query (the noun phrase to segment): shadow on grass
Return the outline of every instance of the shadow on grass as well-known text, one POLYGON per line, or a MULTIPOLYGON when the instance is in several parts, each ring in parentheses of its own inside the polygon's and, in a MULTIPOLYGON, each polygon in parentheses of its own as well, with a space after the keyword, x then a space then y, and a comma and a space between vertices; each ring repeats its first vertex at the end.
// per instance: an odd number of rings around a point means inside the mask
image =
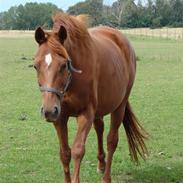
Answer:
POLYGON ((116 183, 175 183, 183 183, 183 165, 181 161, 180 163, 174 164, 170 164, 170 166, 163 167, 163 166, 152 165, 147 167, 141 167, 133 168, 130 173, 127 173, 120 176, 117 176, 116 181, 113 182, 116 183))

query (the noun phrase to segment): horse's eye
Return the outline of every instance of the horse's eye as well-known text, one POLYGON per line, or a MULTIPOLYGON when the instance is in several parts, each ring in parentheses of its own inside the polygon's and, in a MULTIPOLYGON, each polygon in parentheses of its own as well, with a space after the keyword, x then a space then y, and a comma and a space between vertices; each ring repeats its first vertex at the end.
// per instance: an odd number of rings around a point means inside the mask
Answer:
POLYGON ((60 68, 60 72, 63 73, 66 68, 66 64, 62 64, 60 68))

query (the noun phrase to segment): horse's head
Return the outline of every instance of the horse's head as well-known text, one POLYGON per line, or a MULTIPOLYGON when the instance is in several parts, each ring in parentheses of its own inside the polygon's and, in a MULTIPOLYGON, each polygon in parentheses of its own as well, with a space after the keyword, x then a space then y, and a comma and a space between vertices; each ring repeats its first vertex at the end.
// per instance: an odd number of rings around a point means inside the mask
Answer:
POLYGON ((39 47, 35 58, 35 62, 34 66, 37 72, 38 83, 42 94, 42 103, 41 112, 47 121, 51 122, 55 122, 59 118, 61 111, 61 102, 64 95, 67 90, 71 80, 72 71, 81 72, 75 69, 74 69, 72 65, 69 57, 66 50, 63 45, 67 37, 67 31, 62 25, 58 33, 51 32, 53 33, 48 33, 44 32, 41 28, 38 28, 35 33, 35 39, 39 45, 39 47))

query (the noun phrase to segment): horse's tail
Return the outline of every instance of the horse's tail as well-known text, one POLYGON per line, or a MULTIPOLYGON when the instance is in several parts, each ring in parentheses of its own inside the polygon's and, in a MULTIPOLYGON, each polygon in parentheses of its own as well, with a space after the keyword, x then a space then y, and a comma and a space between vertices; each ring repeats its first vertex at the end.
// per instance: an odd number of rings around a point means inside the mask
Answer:
POLYGON ((146 156, 148 153, 144 140, 147 139, 148 135, 146 132, 139 123, 130 106, 129 102, 127 102, 123 123, 126 133, 128 141, 130 154, 132 160, 138 163, 138 153, 144 160, 146 157, 146 156))

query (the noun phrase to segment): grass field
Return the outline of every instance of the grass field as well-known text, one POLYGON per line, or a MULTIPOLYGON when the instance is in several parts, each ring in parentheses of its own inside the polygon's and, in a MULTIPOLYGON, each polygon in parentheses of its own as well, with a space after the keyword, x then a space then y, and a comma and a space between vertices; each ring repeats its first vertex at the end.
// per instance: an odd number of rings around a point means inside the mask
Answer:
MULTIPOLYGON (((113 183, 146 183, 171 183, 169 182, 183 183, 183 42, 157 39, 151 39, 140 37, 129 37, 134 46, 138 57, 137 78, 130 99, 133 107, 141 123, 151 135, 147 144, 150 154, 146 162, 142 161, 138 167, 130 161, 126 138, 122 127, 120 130, 120 139, 118 147, 114 157, 112 174, 113 178, 113 183)), ((39 92, 36 81, 36 75, 34 70, 30 66, 36 50, 36 44, 31 37, 24 38, 19 36, 18 38, 9 38, 4 37, 0 38, 0 183, 63 183, 63 175, 58 154, 59 150, 57 137, 53 126, 43 121, 40 116, 39 109, 41 101, 39 92)), ((99 183, 102 176, 96 173, 97 160, 96 156, 97 152, 96 134, 92 128, 87 141, 86 154, 82 164, 81 173, 81 179, 83 183, 99 183)), ((76 129, 76 124, 74 119, 70 119, 69 128, 70 145, 72 143, 76 129)), ((105 138, 107 134, 109 123, 109 117, 105 118, 105 138)))

